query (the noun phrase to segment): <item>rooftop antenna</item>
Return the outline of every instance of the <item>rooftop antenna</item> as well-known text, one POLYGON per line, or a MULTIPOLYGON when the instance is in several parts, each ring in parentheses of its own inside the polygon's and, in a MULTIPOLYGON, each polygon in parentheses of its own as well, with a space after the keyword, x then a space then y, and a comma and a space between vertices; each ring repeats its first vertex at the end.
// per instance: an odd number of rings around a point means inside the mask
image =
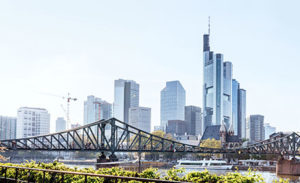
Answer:
POLYGON ((210 36, 210 15, 208 18, 208 33, 210 36))

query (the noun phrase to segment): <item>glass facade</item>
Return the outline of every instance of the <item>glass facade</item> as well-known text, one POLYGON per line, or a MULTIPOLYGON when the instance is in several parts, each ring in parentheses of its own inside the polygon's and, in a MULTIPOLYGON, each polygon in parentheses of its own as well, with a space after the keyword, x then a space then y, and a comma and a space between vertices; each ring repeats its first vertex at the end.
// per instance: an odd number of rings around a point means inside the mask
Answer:
POLYGON ((110 119, 112 116, 112 105, 109 103, 105 101, 100 98, 95 97, 91 95, 92 96, 88 96, 86 101, 84 103, 84 124, 88 124, 91 123, 104 119, 110 119))
POLYGON ((0 116, 0 140, 11 139, 15 139, 16 137, 16 124, 17 118, 13 117, 0 116))
POLYGON ((169 120, 184 120, 184 116, 186 99, 186 94, 185 90, 179 81, 168 81, 170 82, 166 82, 166 86, 161 92, 161 104, 160 102, 161 110, 161 123, 160 123, 163 128, 166 129, 166 126, 169 120))
POLYGON ((137 128, 147 132, 150 133, 151 129, 151 108, 141 107, 133 107, 129 109, 129 124, 137 128))
POLYGON ((241 130, 238 117, 239 99, 239 84, 237 80, 233 79, 232 82, 232 120, 234 132, 234 135, 236 135, 240 134, 240 130, 241 130))
POLYGON ((135 82, 136 81, 119 79, 120 80, 115 80, 114 97, 113 112, 113 116, 118 119, 127 123, 128 123, 129 119, 129 108, 132 107, 138 107, 139 105, 139 86, 140 85, 135 82))
POLYGON ((242 89, 239 89, 238 106, 238 123, 240 128, 239 131, 239 137, 243 139, 246 138, 246 90, 242 89))
POLYGON ((276 127, 269 126, 271 125, 269 123, 265 123, 264 127, 265 129, 265 137, 263 138, 268 139, 269 139, 270 135, 276 132, 276 127))
POLYGON ((66 124, 67 126, 66 121, 63 117, 58 117, 56 121, 56 132, 60 132, 66 130, 66 124))
POLYGON ((251 116, 247 118, 247 127, 246 125, 247 130, 247 134, 246 136, 250 143, 253 143, 264 140, 265 136, 264 123, 264 116, 262 115, 249 115, 251 116))
POLYGON ((200 107, 192 106, 185 106, 185 119, 187 126, 187 134, 190 135, 197 135, 201 134, 202 130, 202 124, 201 113, 201 109, 200 107))

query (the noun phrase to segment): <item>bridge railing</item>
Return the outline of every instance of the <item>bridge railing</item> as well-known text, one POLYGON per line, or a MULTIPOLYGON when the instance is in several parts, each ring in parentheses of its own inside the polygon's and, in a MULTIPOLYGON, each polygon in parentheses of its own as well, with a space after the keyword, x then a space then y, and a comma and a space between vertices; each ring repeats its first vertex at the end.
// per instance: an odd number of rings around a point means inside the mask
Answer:
POLYGON ((80 177, 80 181, 85 181, 83 182, 88 183, 89 178, 99 178, 99 181, 106 182, 118 182, 119 180, 122 182, 137 181, 141 182, 174 183, 181 183, 178 181, 173 181, 157 179, 151 179, 135 177, 116 176, 112 175, 108 175, 88 173, 75 172, 44 169, 29 168, 25 167, 8 166, 4 166, 0 165, 0 182, 25 182, 29 183, 42 182, 48 182, 64 183, 66 180, 66 175, 71 175, 75 176, 76 175, 80 177), (14 175, 15 176, 8 175, 8 172, 9 172, 13 171, 14 175), (40 177, 39 177, 35 175, 40 175, 40 177), (26 176, 23 175, 25 174, 26 176))

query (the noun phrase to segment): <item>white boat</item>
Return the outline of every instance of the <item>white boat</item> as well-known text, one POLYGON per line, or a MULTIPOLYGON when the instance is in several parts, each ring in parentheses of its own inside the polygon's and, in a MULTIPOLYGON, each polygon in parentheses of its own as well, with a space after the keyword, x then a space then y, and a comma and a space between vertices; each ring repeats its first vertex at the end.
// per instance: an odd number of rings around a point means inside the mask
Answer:
POLYGON ((215 160, 209 159, 211 160, 204 160, 206 159, 198 161, 184 160, 179 160, 178 163, 175 167, 176 168, 194 169, 204 169, 227 170, 231 170, 233 166, 226 163, 226 161, 222 160, 215 160))

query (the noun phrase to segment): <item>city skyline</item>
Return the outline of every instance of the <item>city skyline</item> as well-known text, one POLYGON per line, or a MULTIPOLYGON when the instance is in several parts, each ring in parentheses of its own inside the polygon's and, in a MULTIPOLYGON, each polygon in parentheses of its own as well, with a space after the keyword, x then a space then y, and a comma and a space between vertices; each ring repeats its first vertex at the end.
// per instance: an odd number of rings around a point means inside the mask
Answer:
MULTIPOLYGON (((0 18, 1 22, 5 28, 1 30, 0 58, 3 71, 0 75, 3 85, 6 90, 2 91, 0 110, 0 115, 7 116, 16 116, 18 108, 24 106, 46 108, 51 115, 51 131, 54 131, 55 119, 60 116, 65 116, 60 106, 65 101, 61 99, 39 94, 44 93, 63 95, 69 92, 80 100, 71 104, 71 121, 83 123, 83 102, 87 95, 94 95, 112 103, 113 99, 113 81, 118 78, 131 79, 140 84, 140 105, 152 108, 152 126, 160 124, 159 93, 166 81, 179 80, 186 89, 187 105, 193 105, 202 107, 202 34, 207 32, 207 18, 210 14, 212 21, 212 42, 214 50, 224 53, 226 60, 231 60, 233 64, 234 76, 247 91, 247 117, 251 114, 263 114, 266 122, 276 126, 278 131, 300 130, 297 114, 300 88, 294 81, 299 77, 297 70, 299 57, 296 53, 299 46, 299 37, 297 33, 300 27, 294 24, 296 11, 290 11, 281 18, 274 18, 274 14, 281 6, 275 3, 270 5, 266 2, 257 2, 262 6, 256 8, 255 3, 249 3, 247 7, 237 2, 233 8, 227 6, 223 7, 224 3, 200 3, 193 1, 182 6, 182 11, 190 13, 183 15, 177 13, 181 4, 176 0, 171 8, 167 9, 171 2, 163 2, 160 8, 149 2, 127 3, 120 2, 120 6, 115 7, 107 2, 106 6, 116 8, 116 12, 124 7, 134 12, 122 18, 120 14, 112 16, 110 12, 104 9, 98 12, 99 4, 95 2, 89 14, 75 13, 75 17, 68 16, 74 11, 64 13, 59 9, 54 11, 54 7, 44 2, 39 6, 28 3, 14 5, 9 2, 1 2, 0 11, 1 16, 12 15, 9 19, 0 18), (236 19, 236 14, 241 11, 251 11, 257 8, 252 18, 244 14, 236 19), (149 10, 144 12, 138 9, 148 4, 149 10), (46 10, 43 15, 35 16, 40 12, 39 8, 46 10), (288 108, 291 115, 287 115, 282 112, 288 108), (135 17, 137 13, 146 19, 135 17), (119 25, 112 26, 109 22, 119 25), (68 27, 63 25, 68 22, 68 27), (291 59, 286 59, 287 54, 291 59), (213 7, 218 11, 212 11, 213 7)), ((71 5, 75 10, 79 10, 79 5, 75 3, 71 5)), ((66 7, 70 4, 63 2, 61 6, 66 7)))

